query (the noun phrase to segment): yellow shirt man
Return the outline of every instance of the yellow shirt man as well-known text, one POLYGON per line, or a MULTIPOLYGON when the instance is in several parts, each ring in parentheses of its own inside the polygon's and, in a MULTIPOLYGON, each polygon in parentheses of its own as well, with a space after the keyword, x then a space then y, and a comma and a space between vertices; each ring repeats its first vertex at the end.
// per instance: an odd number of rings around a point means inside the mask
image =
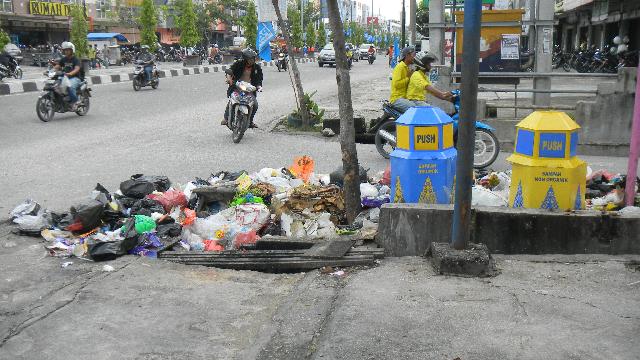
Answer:
POLYGON ((393 104, 397 99, 402 98, 406 98, 407 91, 407 87, 409 83, 409 69, 407 65, 404 61, 400 61, 395 67, 393 71, 391 83, 391 94, 389 102, 393 104))
POLYGON ((419 101, 426 102, 426 88, 432 84, 427 76, 423 70, 417 70, 411 75, 407 91, 406 98, 413 101, 419 101))

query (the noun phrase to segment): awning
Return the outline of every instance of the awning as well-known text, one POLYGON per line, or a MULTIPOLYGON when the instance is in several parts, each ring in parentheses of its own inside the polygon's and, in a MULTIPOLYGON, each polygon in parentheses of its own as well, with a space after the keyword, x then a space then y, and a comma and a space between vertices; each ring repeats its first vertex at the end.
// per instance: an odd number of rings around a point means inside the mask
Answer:
POLYGON ((94 41, 109 40, 113 38, 120 42, 128 42, 128 40, 126 37, 119 33, 90 33, 87 35, 87 39, 91 41, 94 41))

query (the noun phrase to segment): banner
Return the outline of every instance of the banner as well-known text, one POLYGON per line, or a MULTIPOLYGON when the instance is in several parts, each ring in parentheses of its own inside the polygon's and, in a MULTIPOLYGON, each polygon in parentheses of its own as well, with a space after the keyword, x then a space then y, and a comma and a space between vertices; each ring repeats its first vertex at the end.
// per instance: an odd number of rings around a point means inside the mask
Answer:
POLYGON ((265 61, 271 61, 271 56, 270 41, 274 39, 276 35, 273 26, 272 22, 269 21, 265 22, 258 22, 258 31, 256 43, 256 47, 258 51, 260 58, 265 61))
MULTIPOLYGON (((256 0, 256 3, 258 15, 258 22, 276 22, 278 21, 274 6, 272 0, 256 0)), ((287 20, 287 0, 278 0, 279 9, 283 20, 287 20)))
POLYGON ((396 65, 398 60, 399 55, 400 56, 399 40, 396 36, 394 39, 394 46, 393 57, 391 61, 391 66, 393 69, 396 65))

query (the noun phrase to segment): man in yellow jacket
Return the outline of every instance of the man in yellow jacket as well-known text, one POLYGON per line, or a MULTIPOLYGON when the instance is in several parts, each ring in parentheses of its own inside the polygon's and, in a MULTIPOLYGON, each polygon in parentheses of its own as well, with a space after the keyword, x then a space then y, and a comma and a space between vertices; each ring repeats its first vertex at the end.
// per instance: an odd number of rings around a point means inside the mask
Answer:
POLYGON ((413 102, 407 99, 407 90, 409 83, 409 81, 413 71, 409 66, 413 63, 415 55, 415 49, 412 47, 404 47, 400 54, 400 60, 393 70, 391 84, 391 94, 389 102, 395 109, 402 113, 403 113, 411 107, 416 106, 413 102))
POLYGON ((436 97, 443 100, 451 101, 453 95, 449 92, 443 92, 433 86, 428 77, 428 73, 430 72, 432 63, 438 59, 435 56, 429 53, 419 53, 414 60, 414 64, 416 69, 411 76, 407 90, 407 99, 413 102, 415 106, 426 106, 430 105, 426 101, 426 92, 430 93, 436 97))

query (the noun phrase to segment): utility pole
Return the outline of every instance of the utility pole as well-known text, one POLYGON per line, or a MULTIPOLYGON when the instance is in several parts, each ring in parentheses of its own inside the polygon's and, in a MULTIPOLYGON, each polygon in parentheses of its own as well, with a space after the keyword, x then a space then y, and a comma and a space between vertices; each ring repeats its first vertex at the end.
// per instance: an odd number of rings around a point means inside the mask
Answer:
POLYGON ((465 0, 464 10, 463 51, 466 59, 462 61, 461 88, 462 97, 458 135, 458 156, 456 164, 456 170, 455 197, 451 245, 458 250, 465 249, 470 240, 471 232, 471 202, 472 198, 471 187, 473 180, 473 165, 475 134, 475 122, 477 111, 478 78, 479 68, 479 53, 482 0, 465 0))
POLYGON ((442 64, 444 60, 443 43, 444 45, 444 6, 443 0, 429 0, 429 51, 435 55, 438 59, 438 63, 442 64))
POLYGON ((453 24, 452 40, 451 59, 451 63, 452 71, 456 71, 455 67, 456 47, 456 43, 457 24, 455 14, 455 12, 457 8, 457 0, 453 0, 452 16, 453 24))
POLYGON ((400 49, 404 48, 406 43, 406 31, 405 27, 406 25, 405 20, 406 22, 405 5, 405 0, 402 0, 401 27, 402 27, 401 32, 401 40, 400 49))
MULTIPOLYGON (((541 25, 535 25, 534 30, 530 30, 530 34, 536 34, 534 38, 535 43, 530 43, 529 49, 535 48, 535 62, 534 66, 536 72, 551 73, 552 69, 553 25, 551 25, 554 17, 554 0, 540 0, 540 6, 531 8, 536 9, 535 14, 535 18, 532 14, 533 23, 541 22, 541 25)), ((547 106, 551 105, 551 93, 533 93, 533 105, 547 106)), ((537 90, 551 90, 551 77, 537 78, 533 78, 533 87, 537 90)))
POLYGON ((416 40, 416 0, 409 0, 410 2, 410 45, 415 46, 416 40))

